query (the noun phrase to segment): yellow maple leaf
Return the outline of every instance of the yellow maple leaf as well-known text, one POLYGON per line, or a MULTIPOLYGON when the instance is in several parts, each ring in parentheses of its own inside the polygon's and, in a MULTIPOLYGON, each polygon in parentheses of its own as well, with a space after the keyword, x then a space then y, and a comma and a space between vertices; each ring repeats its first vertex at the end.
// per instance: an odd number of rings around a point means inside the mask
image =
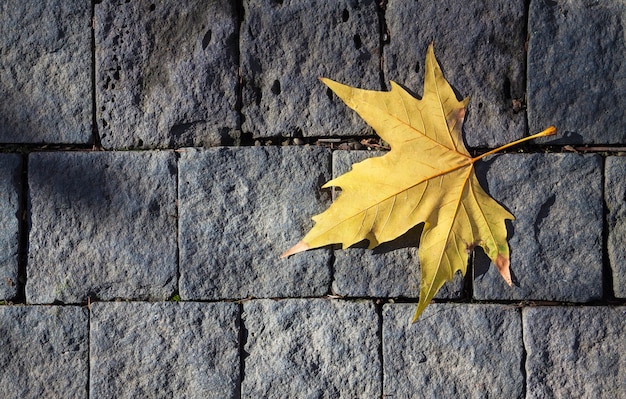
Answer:
POLYGON ((483 157, 529 139, 554 134, 556 129, 551 127, 540 133, 511 143, 476 157, 471 157, 463 143, 461 128, 469 98, 459 102, 435 59, 432 43, 427 49, 423 99, 417 100, 395 82, 391 82, 391 91, 383 92, 357 89, 324 78, 320 79, 366 121, 391 147, 391 151, 381 157, 371 158, 354 165, 351 171, 328 182, 323 187, 337 186, 341 188, 340 196, 325 212, 313 217, 315 225, 302 240, 282 255, 284 257, 310 249, 340 242, 344 249, 365 239, 369 241, 369 248, 397 238, 419 223, 424 223, 418 252, 421 269, 420 297, 413 321, 415 321, 444 283, 451 280, 457 271, 466 272, 469 252, 476 246, 480 246, 496 266, 507 284, 512 285, 509 267, 509 252, 505 220, 515 218, 483 190, 476 177, 473 164, 483 157))

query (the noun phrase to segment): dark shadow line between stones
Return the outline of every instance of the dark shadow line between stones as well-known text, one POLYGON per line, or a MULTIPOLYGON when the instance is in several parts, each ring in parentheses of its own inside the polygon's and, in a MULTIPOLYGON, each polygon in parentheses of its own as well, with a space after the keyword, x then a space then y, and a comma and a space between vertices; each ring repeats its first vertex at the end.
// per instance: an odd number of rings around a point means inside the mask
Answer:
POLYGON ((386 81, 385 70, 384 46, 389 43, 388 29, 385 17, 386 5, 386 0, 382 0, 376 5, 377 9, 378 22, 379 44, 379 77, 381 90, 386 90, 387 85, 386 81))
POLYGON ((247 342, 248 336, 248 331, 245 326, 243 318, 244 306, 242 303, 238 303, 238 313, 237 322, 239 334, 238 335, 238 346, 239 367, 238 382, 235 393, 235 397, 238 399, 242 399, 243 386, 243 382, 245 378, 245 361, 249 354, 245 350, 245 346, 247 342))
POLYGON ((180 179, 180 175, 179 160, 181 156, 179 152, 174 152, 174 162, 176 169, 176 176, 174 185, 176 204, 175 208, 176 212, 175 231, 175 240, 176 244, 175 248, 176 270, 176 277, 175 290, 172 296, 178 295, 180 298, 180 281, 181 277, 180 252, 180 222, 181 218, 180 211, 180 200, 179 193, 180 179))
POLYGON ((521 307, 518 313, 520 320, 520 329, 522 352, 521 350, 520 368, 520 372, 522 376, 523 381, 522 386, 522 391, 520 397, 525 399, 527 396, 527 387, 528 377, 527 373, 526 368, 527 359, 528 355, 526 347, 526 344, 524 340, 524 322, 522 313, 523 309, 521 307))
POLYGON ((378 345, 378 355, 380 367, 380 373, 379 377, 380 385, 380 397, 384 399, 384 391, 385 393, 384 384, 384 351, 383 344, 384 346, 383 335, 383 307, 385 303, 384 301, 374 301, 375 308, 377 317, 377 336, 379 340, 378 345))
POLYGON ((14 300, 15 303, 26 304, 27 265, 29 248, 29 234, 31 225, 30 206, 30 196, 28 182, 28 154, 21 154, 21 164, 19 172, 19 179, 17 183, 19 190, 19 195, 18 218, 18 248, 17 261, 18 265, 17 276, 17 291, 14 300))
POLYGON ((89 398, 90 396, 90 388, 91 380, 90 382, 91 374, 91 321, 92 315, 90 307, 91 303, 90 301, 87 306, 84 307, 87 309, 87 331, 86 335, 87 347, 86 352, 87 350, 87 361, 86 384, 86 397, 89 398))
POLYGON ((614 286, 613 275, 608 252, 609 232, 609 209, 606 200, 606 157, 601 157, 602 166, 601 167, 601 187, 603 212, 602 243, 602 266, 603 300, 612 302, 616 300, 614 286))
POLYGON ((328 268, 329 270, 329 283, 326 291, 326 295, 335 295, 333 288, 333 286, 335 282, 335 272, 336 274, 335 264, 336 260, 335 253, 332 246, 328 247, 326 247, 329 252, 328 268))
MULTIPOLYGON (((93 22, 90 27, 90 32, 91 36, 90 40, 91 48, 91 66, 90 70, 91 86, 91 95, 92 137, 92 144, 94 149, 102 149, 101 139, 99 133, 97 122, 97 117, 96 112, 97 108, 96 99, 96 48, 95 27, 93 22)), ((91 2, 91 8, 90 13, 91 21, 95 21, 95 12, 96 0, 91 2)))

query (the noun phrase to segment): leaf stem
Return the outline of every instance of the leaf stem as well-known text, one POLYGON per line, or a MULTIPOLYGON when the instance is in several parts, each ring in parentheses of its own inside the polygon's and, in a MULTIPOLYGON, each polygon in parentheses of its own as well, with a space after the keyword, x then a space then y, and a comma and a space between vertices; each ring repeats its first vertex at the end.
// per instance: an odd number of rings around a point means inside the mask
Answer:
POLYGON ((535 134, 512 142, 495 149, 487 152, 471 159, 472 164, 480 159, 498 152, 526 141, 537 138, 542 137, 548 136, 556 134, 556 128, 553 126, 551 126, 541 132, 535 134))

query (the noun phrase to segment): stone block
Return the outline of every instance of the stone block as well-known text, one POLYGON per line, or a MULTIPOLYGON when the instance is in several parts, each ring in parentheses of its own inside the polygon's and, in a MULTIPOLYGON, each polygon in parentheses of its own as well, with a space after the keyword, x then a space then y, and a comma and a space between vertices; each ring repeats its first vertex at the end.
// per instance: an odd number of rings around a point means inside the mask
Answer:
POLYGON ((626 142, 626 65, 623 61, 626 41, 623 30, 626 23, 626 4, 621 0, 593 1, 582 2, 574 0, 554 1, 530 1, 528 59, 528 123, 531 132, 541 130, 550 125, 556 125, 560 135, 540 140, 553 144, 588 144, 609 143, 616 144, 626 142))
POLYGON ((35 306, 0 306, 0 365, 2 369, 0 376, 0 397, 10 399, 69 398, 88 398, 88 388, 89 362, 88 315, 86 309, 74 306, 51 306, 47 307, 35 306))
POLYGON ((471 97, 464 125, 465 141, 470 147, 495 147, 526 135, 525 100, 525 61, 526 17, 524 2, 507 0, 459 2, 454 0, 436 1, 419 1, 389 0, 385 16, 389 44, 384 48, 385 68, 385 79, 396 81, 421 96, 423 92, 424 64, 427 46, 434 41, 436 55, 446 78, 457 92, 459 98, 471 97))
POLYGON ((608 229, 608 235, 607 250, 612 272, 613 288, 614 295, 619 298, 626 298, 626 157, 618 157, 612 156, 606 158, 605 165, 605 192, 605 202, 608 209, 607 219, 608 229))
POLYGON ((90 398, 161 398, 165 397, 204 398, 236 398, 239 382, 239 346, 238 305, 231 303, 95 303, 91 305, 92 313, 90 327, 90 398))
POLYGON ((318 147, 234 147, 203 150, 184 149, 179 164, 179 210, 180 294, 183 299, 201 300, 254 297, 320 296, 326 293, 330 285, 330 252, 324 249, 313 250, 283 259, 278 259, 282 253, 300 240, 313 224, 310 218, 323 210, 329 201, 329 193, 319 188, 330 176, 330 152, 318 147))
POLYGON ((176 213, 176 166, 174 152, 53 152, 49 153, 34 153, 29 156, 29 175, 31 223, 27 272, 26 296, 29 303, 51 303, 56 301, 74 303, 97 299, 108 300, 117 298, 149 300, 161 300, 169 298, 177 288, 176 213))
POLYGON ((244 303, 243 320, 247 333, 245 368, 245 377, 242 383, 242 398, 371 398, 380 397, 381 387, 381 365, 379 356, 378 317, 372 302, 354 302, 320 299, 288 299, 279 301, 269 300, 255 300, 244 303))
POLYGON ((549 307, 526 308, 522 311, 524 343, 527 351, 526 364, 527 385, 526 398, 564 398, 569 397, 614 399, 626 397, 626 367, 624 359, 624 351, 626 347, 626 336, 622 333, 626 327, 626 307, 549 307))
POLYGON ((10 0, 0 2, 0 106, 0 143, 62 143, 73 144, 88 143, 92 141, 91 44, 91 2, 87 0, 68 1, 54 0, 31 2, 10 0))
MULTIPOLYGON (((406 297, 415 298, 419 297, 421 276, 418 255, 418 245, 423 225, 419 225, 395 240, 380 245, 373 250, 369 250, 365 244, 343 250, 334 251, 335 258, 334 267, 333 293, 344 296, 365 297, 406 297)), ((378 151, 333 151, 333 177, 337 177, 351 170, 351 165, 370 157, 383 156, 386 152, 378 151)), ((464 279, 458 272, 452 282, 446 283, 434 298, 459 298, 463 295, 464 279)))
POLYGON ((102 145, 107 148, 153 148, 218 145, 229 140, 238 125, 238 115, 236 109, 238 78, 237 73, 237 20, 233 3, 229 0, 207 1, 197 0, 183 2, 171 1, 138 1, 106 0, 95 5, 96 82, 96 118, 102 145))
POLYGON ((16 154, 0 154, 0 225, 2 228, 0 231, 0 245, 2 249, 0 253, 0 300, 8 300, 16 297, 18 284, 24 284, 18 281, 19 232, 21 215, 20 210, 21 171, 22 165, 21 157, 16 154))
POLYGON ((474 295, 475 299, 498 300, 538 300, 584 302, 601 299, 603 294, 602 257, 603 207, 602 198, 602 159, 596 155, 560 154, 509 154, 496 156, 477 165, 479 179, 486 191, 514 215, 516 220, 507 223, 511 253, 510 262, 514 286, 509 288, 483 252, 476 252, 474 267, 474 295))
POLYGON ((410 325, 415 304, 388 304, 383 306, 383 348, 384 382, 383 397, 405 399, 420 397, 462 398, 481 397, 524 398, 523 352, 521 319, 519 310, 511 306, 497 305, 430 304, 414 325, 410 325))
POLYGON ((243 116, 242 129, 253 133, 254 137, 289 136, 314 136, 371 134, 371 129, 329 89, 319 81, 318 77, 327 77, 345 84, 366 89, 380 89, 380 62, 378 8, 375 0, 293 0, 285 1, 245 0, 244 5, 245 11, 241 29, 240 50, 243 81, 243 116))

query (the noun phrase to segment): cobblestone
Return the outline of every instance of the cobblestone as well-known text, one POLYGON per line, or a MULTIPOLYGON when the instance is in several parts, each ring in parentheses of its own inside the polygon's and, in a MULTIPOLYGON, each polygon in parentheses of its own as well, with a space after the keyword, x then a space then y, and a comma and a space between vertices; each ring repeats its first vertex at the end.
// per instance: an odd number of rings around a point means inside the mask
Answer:
POLYGON ((526 366, 528 398, 565 397, 623 398, 626 391, 626 369, 623 349, 626 343, 623 331, 626 326, 626 308, 622 307, 611 308, 605 307, 570 308, 558 307, 554 308, 539 307, 523 309, 524 342, 527 352, 526 366))
POLYGON ((87 143, 92 141, 91 59, 90 0, 71 1, 49 0, 30 3, 17 0, 0 1, 0 97, 0 143, 87 143))
POLYGON ((97 122, 102 143, 105 148, 172 148, 186 146, 212 146, 227 142, 237 127, 236 98, 237 76, 237 24, 233 4, 230 0, 171 2, 106 0, 95 5, 96 75, 97 122))
POLYGON ((88 314, 86 309, 77 307, 43 306, 0 306, 0 364, 2 368, 0 375, 0 397, 10 399, 59 398, 63 397, 80 398, 87 398, 88 378, 88 314))
POLYGON ((448 304, 430 304, 415 324, 409 325, 415 308, 415 304, 386 304, 383 309, 383 332, 384 396, 399 398, 413 398, 418 391, 421 397, 483 397, 522 398, 524 390, 523 351, 520 314, 518 309, 509 306, 495 305, 480 306, 448 304))
POLYGON ((191 398, 236 398, 239 374, 238 343, 238 305, 226 303, 97 303, 92 305, 90 328, 90 397, 105 398, 137 397, 146 398, 180 397, 191 398))
POLYGON ((182 298, 196 300, 255 297, 321 296, 325 294, 330 284, 330 255, 327 250, 321 249, 285 259, 279 259, 280 254, 298 241, 304 231, 312 226, 311 216, 322 211, 328 203, 328 197, 319 187, 330 178, 330 153, 320 148, 256 148, 222 148, 203 151, 186 150, 181 154, 179 177, 179 200, 180 290, 182 298))
POLYGON ((91 300, 110 300, 118 298, 163 300, 169 298, 176 290, 177 265, 176 246, 176 166, 173 152, 50 152, 30 154, 29 159, 29 179, 31 222, 27 274, 26 295, 28 303, 76 303, 91 300))
POLYGON ((512 274, 514 278, 514 287, 509 287, 483 253, 476 254, 474 269, 474 297, 478 299, 505 300, 543 300, 585 302, 599 299, 603 297, 602 252, 602 179, 601 158, 596 155, 556 154, 509 154, 497 156, 479 166, 479 175, 485 176, 486 183, 482 186, 515 216, 516 220, 509 224, 512 274))
POLYGON ((371 134, 371 129, 337 97, 319 81, 318 77, 327 77, 345 84, 371 89, 380 89, 379 76, 380 59, 377 9, 375 0, 307 0, 281 1, 245 0, 245 15, 241 31, 241 68, 244 81, 243 92, 243 130, 252 132, 255 137, 280 136, 314 136, 371 134))
POLYGON ((622 143, 626 142, 626 68, 622 56, 626 43, 622 27, 626 24, 626 4, 618 0, 595 2, 566 1, 534 1, 530 2, 528 57, 528 122, 531 131, 539 131, 550 125, 557 125, 561 134, 556 138, 544 138, 544 142, 563 144, 584 144, 622 143))
POLYGON ((282 301, 258 300, 245 303, 243 319, 247 330, 245 378, 242 387, 242 398, 267 398, 290 397, 312 398, 355 397, 378 397, 380 392, 380 381, 381 365, 378 353, 379 344, 377 316, 372 302, 354 303, 332 300, 312 299, 291 299, 282 301))

